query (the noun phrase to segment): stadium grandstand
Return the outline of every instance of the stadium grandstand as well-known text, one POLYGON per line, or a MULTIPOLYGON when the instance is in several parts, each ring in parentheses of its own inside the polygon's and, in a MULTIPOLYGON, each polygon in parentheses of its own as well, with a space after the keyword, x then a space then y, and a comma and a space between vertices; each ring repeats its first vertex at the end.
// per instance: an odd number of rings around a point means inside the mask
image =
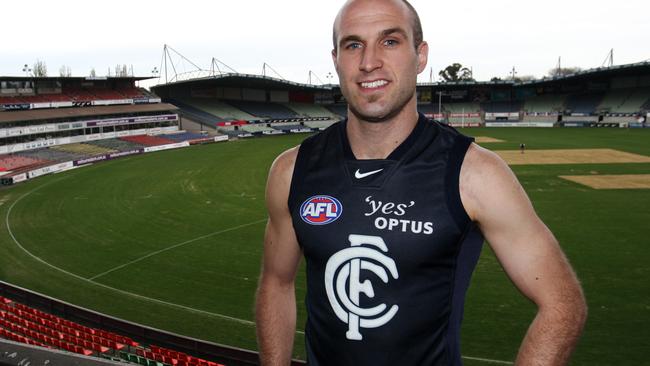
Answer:
MULTIPOLYGON (((149 90, 137 87, 137 82, 148 78, 128 77, 111 78, 47 77, 0 77, 0 183, 9 185, 44 175, 121 157, 238 138, 296 133, 310 133, 324 129, 346 116, 347 106, 338 86, 302 84, 263 75, 228 73, 160 84, 149 90)), ((420 83, 417 87, 418 110, 429 117, 454 126, 473 127, 647 127, 650 116, 650 61, 633 64, 587 70, 566 76, 528 81, 454 82, 420 83)), ((46 357, 70 364, 65 357, 92 358, 99 364, 129 363, 152 366, 219 365, 251 365, 257 362, 256 353, 197 340, 128 322, 100 314, 8 284, 0 283, 0 343, 5 347, 17 347, 37 358, 43 356, 38 352, 47 352, 46 357)))
POLYGON ((172 148, 187 146, 191 143, 217 141, 220 137, 186 133, 181 127, 182 123, 176 106, 164 103, 149 91, 136 86, 137 82, 148 78, 130 77, 95 77, 91 78, 73 77, 0 77, 0 180, 4 186, 42 175, 69 169, 99 161, 135 154, 172 148))

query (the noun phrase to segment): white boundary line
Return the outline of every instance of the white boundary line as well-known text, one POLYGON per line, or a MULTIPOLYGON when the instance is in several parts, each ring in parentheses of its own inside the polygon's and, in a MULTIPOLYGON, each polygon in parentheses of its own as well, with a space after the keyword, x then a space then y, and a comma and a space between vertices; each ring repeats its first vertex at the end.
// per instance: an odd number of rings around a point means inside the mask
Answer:
POLYGON ((514 363, 509 361, 505 361, 492 359, 473 357, 467 356, 460 356, 464 359, 482 362, 500 364, 509 365, 513 365, 514 363))
POLYGON ((112 287, 75 274, 54 265, 46 261, 27 250, 16 238, 11 227, 9 219, 13 209, 18 202, 32 193, 48 185, 61 180, 59 179, 42 185, 26 193, 13 202, 7 211, 5 218, 5 223, 9 234, 16 245, 25 253, 37 261, 60 272, 77 279, 97 286, 126 295, 164 305, 196 313, 227 320, 250 326, 256 326, 253 321, 236 318, 222 314, 209 312, 204 310, 197 309, 182 305, 169 302, 162 300, 149 297, 112 287))
POLYGON ((201 236, 179 243, 170 246, 150 253, 141 257, 110 269, 106 271, 89 278, 88 279, 92 281, 98 278, 115 271, 123 268, 130 265, 151 257, 169 250, 174 249, 179 247, 196 241, 227 232, 236 230, 245 227, 253 225, 267 221, 267 218, 255 221, 225 229, 201 236))
MULTIPOLYGON (((116 288, 94 281, 93 279, 136 262, 171 249, 208 237, 266 221, 265 219, 241 225, 195 238, 149 254, 142 257, 90 278, 83 277, 56 266, 35 255, 22 246, 15 236, 11 228, 9 221, 10 214, 17 203, 32 193, 46 186, 67 178, 67 177, 61 179, 52 181, 42 185, 24 194, 14 201, 8 209, 5 218, 5 223, 9 234, 14 242, 21 250, 34 259, 51 268, 82 281, 113 291, 140 299, 196 313, 226 320, 249 326, 255 327, 255 322, 237 318, 218 313, 210 312, 145 296, 116 288)), ((512 365, 514 362, 466 356, 460 356, 464 359, 482 362, 508 365, 512 365)), ((296 330, 297 334, 304 335, 304 331, 296 330)))

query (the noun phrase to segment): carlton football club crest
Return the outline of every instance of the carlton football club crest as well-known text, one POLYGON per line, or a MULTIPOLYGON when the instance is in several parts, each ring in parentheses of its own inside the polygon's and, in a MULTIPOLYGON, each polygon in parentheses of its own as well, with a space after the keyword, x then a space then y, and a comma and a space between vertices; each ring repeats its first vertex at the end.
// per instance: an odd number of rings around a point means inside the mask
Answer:
POLYGON ((341 216, 343 208, 341 203, 336 198, 325 195, 317 195, 309 198, 301 205, 300 212, 302 220, 311 225, 324 225, 333 222, 341 216))
POLYGON ((342 249, 331 256, 327 263, 324 277, 326 293, 333 311, 340 320, 349 326, 345 337, 350 340, 362 340, 361 328, 375 328, 383 326, 393 318, 399 309, 399 305, 381 303, 371 307, 361 307, 361 294, 380 303, 380 299, 375 299, 375 294, 372 282, 368 279, 361 281, 361 271, 367 271, 372 273, 384 283, 388 283, 391 277, 397 280, 399 276, 395 261, 386 255, 388 249, 382 237, 352 234, 348 237, 351 247, 342 249))

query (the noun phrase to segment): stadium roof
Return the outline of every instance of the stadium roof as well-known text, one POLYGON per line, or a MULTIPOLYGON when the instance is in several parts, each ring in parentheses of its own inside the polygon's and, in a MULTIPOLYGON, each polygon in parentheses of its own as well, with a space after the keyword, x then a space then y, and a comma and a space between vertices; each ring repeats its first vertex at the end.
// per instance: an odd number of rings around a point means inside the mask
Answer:
POLYGON ((639 63, 619 65, 607 67, 601 67, 589 69, 566 75, 554 77, 545 77, 538 79, 523 82, 508 80, 486 81, 467 81, 445 82, 417 83, 419 87, 424 87, 429 86, 446 88, 476 86, 512 86, 516 87, 521 86, 538 85, 536 84, 570 81, 598 77, 627 76, 642 74, 650 74, 650 61, 637 62, 639 63))
POLYGON ((520 85, 532 85, 551 82, 575 80, 580 79, 591 78, 600 76, 604 77, 621 76, 631 76, 645 73, 650 74, 650 61, 644 61, 635 63, 605 67, 601 67, 593 68, 566 75, 554 77, 545 77, 541 79, 532 80, 526 82, 516 83, 515 86, 520 85))
POLYGON ((308 89, 317 90, 328 91, 332 89, 333 85, 317 85, 300 83, 278 78, 260 75, 237 73, 225 73, 219 75, 190 79, 163 84, 159 84, 152 87, 153 89, 177 85, 188 84, 198 85, 203 84, 213 84, 226 87, 237 87, 261 89, 302 90, 308 89))
POLYGON ((153 104, 119 105, 105 106, 97 106, 77 108, 66 108, 50 109, 15 111, 6 111, 0 113, 0 123, 16 122, 20 121, 47 120, 67 118, 89 117, 118 114, 149 112, 157 112, 177 110, 177 107, 166 103, 157 103, 153 104))
POLYGON ((104 76, 90 77, 91 76, 83 77, 65 77, 61 76, 51 77, 20 76, 0 76, 0 81, 32 81, 45 80, 49 81, 62 80, 69 80, 92 81, 119 80, 128 80, 137 81, 151 79, 156 77, 138 77, 134 76, 118 77, 108 77, 104 76))

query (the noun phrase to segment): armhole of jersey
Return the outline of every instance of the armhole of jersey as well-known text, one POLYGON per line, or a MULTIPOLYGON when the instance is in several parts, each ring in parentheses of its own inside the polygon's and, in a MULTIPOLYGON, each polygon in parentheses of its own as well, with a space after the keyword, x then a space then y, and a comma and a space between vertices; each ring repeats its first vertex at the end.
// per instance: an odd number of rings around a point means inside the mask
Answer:
POLYGON ((287 203, 290 214, 293 216, 295 209, 299 203, 296 202, 296 190, 301 186, 302 178, 304 174, 305 167, 307 163, 309 154, 307 152, 311 139, 306 139, 300 145, 294 166, 287 203))
POLYGON ((470 137, 459 135, 453 145, 449 152, 449 157, 446 174, 445 182, 447 197, 447 204, 451 214, 459 230, 464 231, 467 225, 471 220, 464 207, 461 200, 459 184, 460 172, 463 161, 467 151, 474 139, 470 137))

